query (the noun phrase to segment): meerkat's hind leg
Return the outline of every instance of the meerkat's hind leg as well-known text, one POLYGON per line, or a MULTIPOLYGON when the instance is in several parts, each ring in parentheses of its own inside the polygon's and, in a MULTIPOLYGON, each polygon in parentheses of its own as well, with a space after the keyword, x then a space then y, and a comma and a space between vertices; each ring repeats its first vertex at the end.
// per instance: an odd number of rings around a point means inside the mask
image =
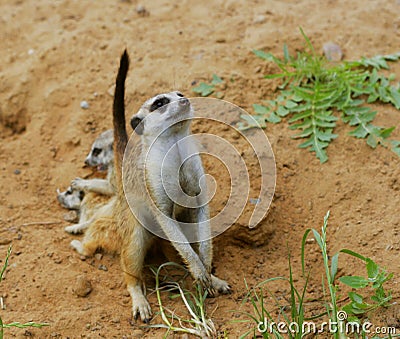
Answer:
POLYGON ((83 255, 84 253, 84 248, 82 243, 81 242, 81 241, 75 239, 70 242, 70 246, 75 249, 78 253, 83 255))
POLYGON ((121 266, 124 273, 127 288, 132 300, 132 312, 135 320, 140 316, 141 320, 146 323, 148 323, 152 317, 151 307, 144 294, 143 287, 142 273, 144 260, 147 250, 151 243, 150 237, 142 227, 138 225, 135 225, 133 233, 131 237, 131 243, 121 251, 121 266))

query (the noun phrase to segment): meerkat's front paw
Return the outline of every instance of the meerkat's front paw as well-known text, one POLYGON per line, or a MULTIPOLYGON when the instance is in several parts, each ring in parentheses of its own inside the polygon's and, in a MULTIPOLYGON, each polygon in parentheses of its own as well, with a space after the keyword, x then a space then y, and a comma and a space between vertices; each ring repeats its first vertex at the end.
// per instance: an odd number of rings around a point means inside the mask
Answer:
POLYGON ((63 229, 68 233, 73 234, 78 234, 83 233, 84 229, 84 228, 81 227, 81 224, 76 224, 74 225, 68 226, 63 229))
POLYGON ((213 275, 211 275, 212 285, 214 290, 218 292, 220 294, 227 294, 231 293, 231 288, 229 284, 225 281, 213 275))
POLYGON ((83 179, 78 177, 78 178, 73 179, 71 182, 71 186, 73 189, 82 190, 88 189, 87 188, 87 180, 83 179))

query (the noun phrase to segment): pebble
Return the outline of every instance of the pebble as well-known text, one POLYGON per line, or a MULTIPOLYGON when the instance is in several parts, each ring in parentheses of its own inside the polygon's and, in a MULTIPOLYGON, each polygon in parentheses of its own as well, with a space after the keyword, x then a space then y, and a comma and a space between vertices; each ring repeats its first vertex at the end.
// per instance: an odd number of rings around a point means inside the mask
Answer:
POLYGON ((254 18, 253 23, 256 24, 261 24, 265 22, 266 22, 266 16, 262 15, 258 15, 254 18))
POLYGON ((132 338, 142 338, 144 335, 144 331, 142 330, 136 329, 138 330, 133 330, 132 333, 132 338))
POLYGON ((97 253, 96 252, 95 257, 97 260, 101 260, 103 256, 101 253, 97 253))
POLYGON ((136 10, 137 14, 143 17, 151 15, 150 14, 149 12, 143 5, 139 4, 138 6, 137 4, 136 10))
POLYGON ((65 213, 63 217, 65 221, 72 223, 74 223, 78 222, 78 216, 77 211, 74 211, 72 210, 66 213, 65 213))
POLYGON ((5 238, 1 238, 0 241, 0 245, 7 245, 11 243, 12 241, 11 239, 5 238))
POLYGON ((257 198, 250 198, 249 200, 250 204, 256 205, 261 203, 261 199, 257 198))
POLYGON ((108 268, 104 265, 102 264, 98 266, 98 268, 99 270, 108 271, 108 268))
POLYGON ((343 57, 343 54, 341 49, 340 46, 332 42, 328 42, 323 45, 323 52, 326 58, 330 61, 341 61, 343 57))
POLYGON ((111 321, 111 322, 116 324, 119 323, 120 323, 120 318, 118 317, 114 317, 111 321))
POLYGON ((33 55, 35 52, 35 50, 33 49, 29 49, 28 51, 28 55, 33 55))
POLYGON ((74 294, 78 296, 79 297, 84 297, 88 296, 91 292, 92 290, 92 286, 90 282, 85 276, 81 275, 82 276, 78 276, 76 282, 75 286, 73 289, 74 294))
POLYGON ((114 95, 115 89, 115 85, 112 85, 107 91, 108 94, 113 97, 114 95))
POLYGON ((82 102, 81 100, 80 107, 83 109, 88 109, 89 107, 89 103, 87 101, 83 100, 82 102))
POLYGON ((17 169, 15 169, 14 172, 14 174, 18 175, 21 174, 21 170, 17 169))

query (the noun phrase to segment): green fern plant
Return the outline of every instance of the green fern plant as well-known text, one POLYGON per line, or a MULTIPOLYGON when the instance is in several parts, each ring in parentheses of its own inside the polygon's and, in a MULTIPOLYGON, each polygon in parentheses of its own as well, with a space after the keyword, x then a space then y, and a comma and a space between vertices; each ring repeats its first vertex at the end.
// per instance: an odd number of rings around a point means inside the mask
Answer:
POLYGON ((273 54, 258 50, 254 51, 255 55, 266 61, 274 62, 280 69, 280 73, 264 76, 268 79, 280 78, 283 82, 279 87, 280 92, 276 99, 264 101, 262 105, 258 104, 253 106, 255 113, 255 120, 262 123, 257 126, 248 119, 244 122, 239 122, 239 129, 245 129, 266 126, 265 122, 278 123, 287 116, 291 130, 300 130, 292 137, 298 139, 307 139, 298 147, 306 148, 315 153, 322 164, 328 160, 326 148, 338 135, 333 133, 340 115, 344 122, 355 128, 350 133, 354 138, 367 138, 367 144, 373 148, 381 145, 390 149, 400 156, 400 141, 388 139, 395 127, 385 128, 371 124, 377 113, 365 104, 379 101, 391 104, 400 110, 400 87, 393 85, 394 75, 387 77, 377 71, 389 68, 387 61, 396 61, 400 59, 400 52, 392 55, 376 56, 372 58, 363 58, 359 61, 335 63, 331 63, 324 57, 317 55, 308 37, 300 30, 306 42, 305 51, 297 53, 296 57, 289 55, 288 46, 284 46, 283 59, 277 58, 273 54))

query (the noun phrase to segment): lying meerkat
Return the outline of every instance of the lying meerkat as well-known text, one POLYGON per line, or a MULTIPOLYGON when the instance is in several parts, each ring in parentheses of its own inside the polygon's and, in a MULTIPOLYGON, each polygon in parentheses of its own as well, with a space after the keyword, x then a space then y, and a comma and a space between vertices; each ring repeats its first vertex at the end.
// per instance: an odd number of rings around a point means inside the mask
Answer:
POLYGON ((73 189, 70 187, 64 192, 60 192, 58 195, 58 199, 63 207, 78 210, 79 219, 79 223, 65 227, 65 231, 72 234, 76 234, 84 232, 94 221, 100 218, 109 217, 112 215, 112 198, 94 193, 90 192, 82 196, 83 191, 73 189), (76 192, 79 192, 79 199, 81 199, 78 208, 72 208, 72 201, 77 204, 78 201, 76 192), (69 194, 68 192, 73 192, 69 194))
POLYGON ((117 225, 117 229, 121 236, 121 263, 128 289, 132 299, 133 315, 136 319, 139 314, 143 322, 147 322, 151 318, 152 312, 143 290, 142 270, 145 256, 155 236, 142 225, 157 224, 181 256, 195 280, 201 282, 212 296, 216 291, 229 294, 230 288, 227 283, 211 274, 212 256, 212 248, 208 206, 199 201, 199 207, 186 209, 181 206, 176 207, 164 190, 162 171, 170 175, 171 183, 166 182, 168 190, 182 190, 195 200, 201 190, 199 181, 204 175, 201 159, 194 143, 173 147, 190 134, 190 118, 194 117, 190 101, 177 91, 158 95, 146 101, 131 121, 132 128, 141 136, 138 147, 129 149, 129 164, 124 167, 124 181, 127 185, 131 210, 125 197, 122 179, 122 163, 128 140, 125 123, 125 107, 124 103, 125 81, 129 66, 129 58, 126 50, 121 57, 116 83, 113 108, 114 141, 114 156, 117 194, 113 217, 117 225), (198 245, 198 254, 188 241, 177 220, 172 219, 176 213, 182 216, 182 221, 196 222, 201 240, 198 245), (172 150, 172 161, 162 161, 166 153, 172 150), (186 154, 191 155, 190 160, 181 164, 182 158, 186 158, 186 154), (177 122, 165 130, 170 120, 177 122), (179 172, 179 180, 175 179, 179 172))
POLYGON ((74 210, 79 210, 83 199, 85 195, 85 190, 111 196, 111 191, 115 192, 113 186, 114 182, 113 157, 113 130, 111 129, 100 134, 93 143, 90 151, 85 160, 85 164, 92 167, 96 167, 100 171, 107 171, 107 179, 92 179, 86 180, 78 178, 74 179, 71 185, 66 191, 62 192, 57 188, 57 198, 63 208, 74 210))
POLYGON ((114 138, 112 128, 102 133, 96 138, 86 159, 85 160, 85 164, 92 167, 97 167, 98 170, 102 171, 107 170, 107 179, 89 179, 87 180, 79 178, 75 178, 71 183, 71 187, 74 189, 87 191, 110 196, 115 194, 114 172, 113 157, 114 159, 113 150, 113 144, 114 138))
POLYGON ((107 179, 92 179, 86 180, 77 178, 72 182, 70 187, 64 192, 57 191, 58 195, 57 198, 61 205, 66 208, 77 210, 79 215, 79 223, 65 228, 68 233, 81 233, 88 228, 91 223, 102 216, 110 216, 111 214, 106 206, 110 199, 110 195, 114 194, 115 190, 113 187, 114 178, 113 153, 113 130, 107 130, 99 135, 94 142, 88 155, 85 160, 85 163, 90 166, 97 166, 98 170, 103 170, 107 169, 107 179))

